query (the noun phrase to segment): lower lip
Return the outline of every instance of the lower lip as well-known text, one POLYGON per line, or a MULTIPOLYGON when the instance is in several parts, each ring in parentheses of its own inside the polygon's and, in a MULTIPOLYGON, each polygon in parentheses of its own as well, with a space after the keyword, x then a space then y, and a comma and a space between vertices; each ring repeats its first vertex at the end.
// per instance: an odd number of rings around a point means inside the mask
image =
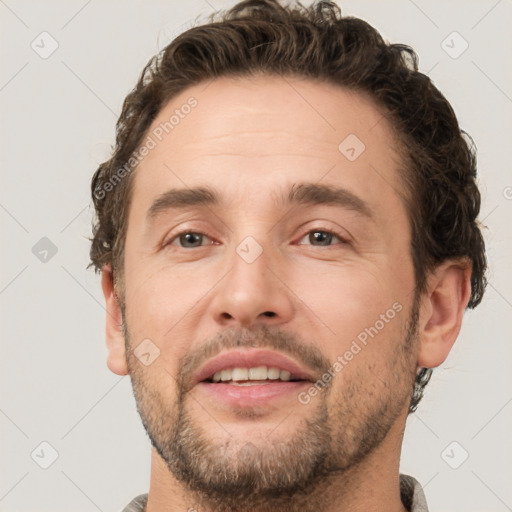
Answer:
POLYGON ((197 386, 199 389, 203 390, 216 400, 218 400, 230 405, 241 407, 252 407, 266 404, 281 398, 290 398, 290 395, 295 394, 295 398, 303 387, 312 384, 308 381, 272 381, 263 383, 246 386, 240 386, 222 383, 218 383, 200 382, 197 386))

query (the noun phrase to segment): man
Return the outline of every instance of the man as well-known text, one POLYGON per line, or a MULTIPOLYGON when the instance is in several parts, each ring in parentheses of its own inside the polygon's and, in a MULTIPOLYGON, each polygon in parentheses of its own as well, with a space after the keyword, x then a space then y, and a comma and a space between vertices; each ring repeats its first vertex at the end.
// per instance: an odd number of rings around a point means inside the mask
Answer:
POLYGON ((475 158, 448 102, 426 76, 417 71, 416 55, 409 47, 388 44, 363 20, 341 17, 338 6, 325 2, 305 7, 284 7, 272 0, 251 0, 240 3, 221 17, 183 33, 148 64, 134 90, 127 96, 117 127, 116 147, 110 160, 101 165, 93 178, 92 192, 97 214, 91 252, 92 263, 100 270, 107 309, 106 336, 110 371, 131 377, 138 410, 153 447, 150 492, 133 500, 124 511, 317 511, 427 511, 427 505, 419 482, 399 473, 401 443, 407 415, 415 410, 432 370, 444 361, 459 333, 464 310, 480 303, 485 287, 485 252, 477 218, 480 206, 475 158))

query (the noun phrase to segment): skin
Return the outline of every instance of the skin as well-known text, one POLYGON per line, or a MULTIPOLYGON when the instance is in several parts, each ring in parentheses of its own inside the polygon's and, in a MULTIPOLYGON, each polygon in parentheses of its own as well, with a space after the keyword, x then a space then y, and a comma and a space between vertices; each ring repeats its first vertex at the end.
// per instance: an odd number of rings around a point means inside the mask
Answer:
POLYGON ((224 78, 191 87, 173 99, 160 111, 148 134, 193 95, 199 103, 143 160, 135 172, 125 248, 124 289, 114 290, 111 266, 103 267, 102 284, 108 312, 106 330, 109 368, 118 375, 130 374, 139 412, 153 444, 148 512, 200 510, 404 511, 399 494, 399 463, 402 438, 417 367, 436 367, 445 360, 458 334, 470 291, 470 268, 462 261, 446 261, 428 276, 428 286, 414 310, 415 284, 410 248, 411 234, 400 179, 400 158, 394 132, 375 104, 363 94, 307 79, 262 76, 257 78, 224 78), (402 308, 332 380, 327 388, 302 405, 294 394, 262 407, 237 408, 215 401, 190 381, 195 364, 212 346, 215 353, 245 344, 276 349, 308 368, 308 355, 316 355, 320 364, 311 370, 318 377, 350 348, 352 341, 398 302, 402 308), (275 198, 300 181, 344 187, 364 201, 373 213, 372 221, 345 206, 275 204, 275 198), (156 198, 166 190, 209 185, 223 196, 222 204, 169 210, 149 224, 146 213, 156 198), (349 161, 337 148, 348 134, 355 134, 367 147, 355 161, 349 161), (161 351, 149 367, 141 364, 132 350, 147 338, 161 351), (249 265, 235 249, 249 235, 262 247, 262 254, 249 265), (175 237, 182 230, 206 235, 196 243, 175 237), (312 236, 315 231, 339 233, 344 240, 324 233, 324 245, 312 236), (287 477, 290 491, 286 496, 271 489, 282 489, 287 477), (236 481, 240 487, 227 490, 227 484, 236 481))

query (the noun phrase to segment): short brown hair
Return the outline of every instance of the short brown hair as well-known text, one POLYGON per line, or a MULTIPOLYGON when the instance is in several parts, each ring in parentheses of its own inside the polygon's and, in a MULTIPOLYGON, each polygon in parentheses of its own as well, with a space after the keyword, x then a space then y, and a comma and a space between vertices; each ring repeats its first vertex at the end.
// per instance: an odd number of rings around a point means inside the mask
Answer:
MULTIPOLYGON (((115 273, 122 275, 127 221, 133 175, 125 165, 140 145, 153 120, 168 101, 187 88, 200 82, 226 76, 285 75, 324 81, 367 94, 378 104, 399 135, 403 145, 404 167, 401 176, 407 192, 405 200, 412 228, 411 252, 416 278, 417 293, 424 291, 428 272, 448 258, 465 259, 471 266, 471 295, 468 307, 473 308, 481 301, 486 284, 486 262, 484 242, 477 218, 480 208, 480 195, 476 182, 476 162, 475 149, 469 136, 460 129, 452 107, 427 76, 419 72, 417 55, 409 46, 386 43, 376 29, 361 19, 341 16, 341 9, 333 2, 319 1, 308 7, 299 4, 284 7, 275 0, 245 0, 225 12, 212 16, 207 23, 187 30, 151 59, 144 69, 135 87, 126 97, 116 128, 116 144, 111 158, 99 166, 92 180, 92 195, 96 212, 90 258, 97 271, 110 262, 115 273)), ((422 391, 432 371, 424 368, 417 378, 411 406, 414 411, 422 395, 422 391)))

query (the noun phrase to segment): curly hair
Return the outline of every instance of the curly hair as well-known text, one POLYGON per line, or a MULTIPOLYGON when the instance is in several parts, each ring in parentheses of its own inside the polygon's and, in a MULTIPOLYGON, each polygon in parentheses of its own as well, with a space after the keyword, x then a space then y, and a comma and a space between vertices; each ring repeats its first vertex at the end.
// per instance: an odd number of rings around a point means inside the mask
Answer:
MULTIPOLYGON (((110 263, 117 279, 122 278, 125 241, 133 175, 138 160, 134 156, 153 120, 168 101, 192 85, 226 76, 285 75, 324 81, 367 94, 374 100, 399 136, 404 164, 400 174, 405 190, 404 200, 411 223, 411 254, 414 267, 417 294, 425 291, 427 274, 447 258, 459 258, 471 265, 471 294, 468 307, 473 308, 480 304, 486 285, 486 262, 484 242, 478 220, 481 199, 476 180, 476 151, 471 139, 459 126, 452 106, 426 75, 418 71, 418 57, 410 46, 387 43, 376 29, 361 19, 342 16, 340 8, 333 2, 318 1, 307 8, 300 4, 284 7, 276 0, 244 0, 228 10, 211 15, 205 24, 189 28, 150 60, 143 70, 135 87, 126 98, 116 126, 116 139, 111 158, 99 166, 92 179, 91 190, 96 213, 90 256, 97 271, 110 263)), ((432 369, 421 369, 414 384, 410 411, 415 411, 431 373, 432 369)))

